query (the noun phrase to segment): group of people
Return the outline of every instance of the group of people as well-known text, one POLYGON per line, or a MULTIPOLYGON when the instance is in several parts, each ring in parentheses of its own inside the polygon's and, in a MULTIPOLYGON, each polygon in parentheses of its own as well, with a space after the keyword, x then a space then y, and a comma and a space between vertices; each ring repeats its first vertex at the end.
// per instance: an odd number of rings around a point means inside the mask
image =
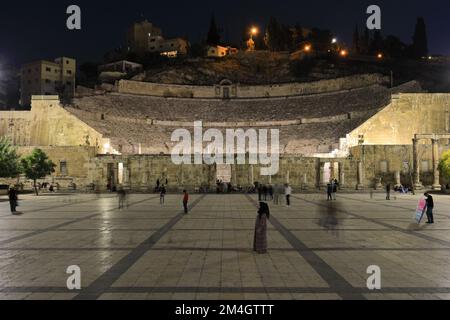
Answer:
POLYGON ((336 199, 336 195, 339 187, 339 183, 337 179, 333 179, 330 183, 327 184, 327 201, 337 200, 336 199))
POLYGON ((258 192, 258 201, 273 201, 273 203, 277 205, 281 205, 283 201, 283 197, 285 198, 285 202, 288 207, 291 203, 292 187, 287 183, 283 185, 274 185, 274 186, 270 184, 266 185, 264 184, 260 184, 256 182, 255 184, 255 188, 258 192))

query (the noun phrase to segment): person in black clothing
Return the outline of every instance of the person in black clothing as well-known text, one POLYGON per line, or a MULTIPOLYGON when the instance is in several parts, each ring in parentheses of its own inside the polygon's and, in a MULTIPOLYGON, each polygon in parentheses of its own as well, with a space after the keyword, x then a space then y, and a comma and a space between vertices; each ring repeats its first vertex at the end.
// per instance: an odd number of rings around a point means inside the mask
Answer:
POLYGON ((260 185, 258 185, 258 200, 261 201, 262 201, 262 186, 260 185))
POLYGON ((428 220, 427 223, 429 224, 433 224, 434 222, 433 213, 434 203, 433 198, 430 194, 426 193, 424 195, 426 198, 426 212, 428 220))
POLYGON ((328 182, 327 187, 327 200, 333 200, 332 197, 333 188, 330 182, 329 184, 328 182))
POLYGON ((267 201, 267 194, 268 190, 266 185, 264 185, 263 188, 262 192, 263 192, 264 199, 262 200, 267 201))
POLYGON ((13 187, 12 186, 9 190, 8 194, 9 200, 10 205, 11 213, 16 213, 17 201, 18 200, 17 193, 16 189, 13 187))
POLYGON ((390 197, 391 185, 389 182, 386 186, 386 200, 390 200, 390 197))

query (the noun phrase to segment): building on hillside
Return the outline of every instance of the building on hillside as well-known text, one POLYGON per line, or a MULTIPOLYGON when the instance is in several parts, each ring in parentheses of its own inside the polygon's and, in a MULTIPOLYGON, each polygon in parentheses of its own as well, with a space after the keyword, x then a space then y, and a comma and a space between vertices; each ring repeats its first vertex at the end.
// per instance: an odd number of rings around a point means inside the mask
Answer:
POLYGON ((127 42, 129 50, 142 55, 147 52, 156 53, 172 58, 182 55, 187 55, 189 44, 186 40, 179 38, 165 39, 161 29, 156 27, 151 23, 146 20, 142 22, 133 24, 128 31, 127 42))
POLYGON ((154 53, 158 53, 163 56, 166 56, 170 58, 174 58, 180 56, 187 55, 189 45, 187 41, 181 38, 165 39, 160 36, 155 37, 150 37, 148 41, 148 52, 154 53))
POLYGON ((32 95, 60 95, 66 97, 72 97, 75 95, 76 77, 76 60, 71 58, 61 57, 53 61, 41 60, 22 65, 21 70, 21 82, 20 91, 21 95, 20 104, 24 106, 30 105, 32 95))
POLYGON ((139 72, 143 70, 143 65, 141 64, 125 60, 120 60, 122 61, 118 61, 106 64, 101 65, 98 67, 98 71, 101 72, 118 72, 126 74, 134 73, 135 72, 139 72))
POLYGON ((145 53, 148 49, 148 42, 149 38, 154 37, 162 36, 162 32, 161 29, 156 27, 151 23, 146 20, 141 22, 133 24, 129 29, 127 35, 127 43, 129 50, 141 54, 145 53))
POLYGON ((216 46, 207 46, 207 54, 206 52, 207 57, 214 57, 219 58, 238 53, 238 49, 237 48, 229 47, 231 46, 226 47, 218 45, 216 46))

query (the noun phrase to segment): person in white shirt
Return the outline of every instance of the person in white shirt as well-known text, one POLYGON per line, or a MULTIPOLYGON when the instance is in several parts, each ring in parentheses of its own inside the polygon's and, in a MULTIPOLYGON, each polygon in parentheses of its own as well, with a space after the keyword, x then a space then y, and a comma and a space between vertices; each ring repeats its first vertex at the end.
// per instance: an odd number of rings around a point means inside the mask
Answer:
POLYGON ((292 192, 292 188, 288 185, 290 184, 285 184, 285 190, 286 202, 287 206, 290 206, 290 199, 292 192))

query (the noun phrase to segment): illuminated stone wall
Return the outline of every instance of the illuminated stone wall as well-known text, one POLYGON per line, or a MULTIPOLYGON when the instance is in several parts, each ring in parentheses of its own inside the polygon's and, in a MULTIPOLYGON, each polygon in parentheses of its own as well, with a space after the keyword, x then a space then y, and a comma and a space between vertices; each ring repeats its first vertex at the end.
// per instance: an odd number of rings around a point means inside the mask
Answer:
POLYGON ((349 134, 348 139, 350 145, 354 146, 358 144, 358 140, 362 135, 366 145, 411 145, 415 134, 441 134, 450 133, 450 94, 400 94, 392 96, 392 102, 386 107, 349 134))
POLYGON ((135 81, 120 80, 117 85, 117 92, 127 94, 135 94, 162 97, 197 98, 222 98, 226 95, 230 98, 256 98, 279 97, 335 92, 365 87, 378 84, 383 84, 387 83, 388 78, 375 74, 365 74, 329 80, 324 80, 307 83, 296 83, 265 85, 257 85, 253 86, 245 85, 227 84, 211 86, 173 85, 169 84, 151 83, 135 81), (223 93, 225 89, 227 94, 223 93))

